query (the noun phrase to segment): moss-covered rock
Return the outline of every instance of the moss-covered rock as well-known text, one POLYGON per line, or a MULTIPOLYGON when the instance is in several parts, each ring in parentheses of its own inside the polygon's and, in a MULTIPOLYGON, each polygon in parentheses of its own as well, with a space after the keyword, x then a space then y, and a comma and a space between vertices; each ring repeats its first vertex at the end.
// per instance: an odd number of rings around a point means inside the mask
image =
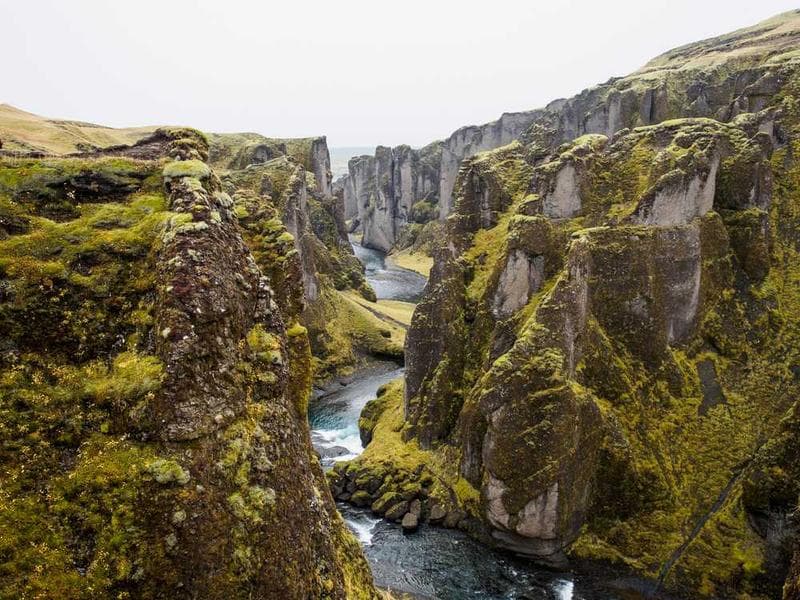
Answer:
MULTIPOLYGON (((305 411, 310 388, 312 363, 307 338, 289 299, 281 299, 245 244, 232 201, 203 159, 207 152, 205 137, 190 130, 161 131, 133 147, 63 159, 0 160, 3 235, 0 253, 0 597, 131 597, 376 598, 366 561, 339 517, 308 439, 305 411)), ((270 260, 278 262, 294 250, 291 243, 271 248, 270 260)), ((302 293, 301 277, 291 273, 277 282, 302 293)))
MULTIPOLYGON (((428 286, 408 333, 405 420, 395 426, 408 448, 422 447, 419 463, 443 483, 445 502, 457 498, 465 513, 480 520, 494 543, 548 562, 563 557, 609 561, 688 595, 776 597, 792 551, 791 514, 797 503, 793 414, 798 395, 796 306, 800 293, 794 266, 797 249, 797 65, 790 61, 780 66, 781 84, 759 102, 758 111, 718 120, 679 113, 677 106, 666 107, 660 124, 621 131, 611 136, 584 136, 557 147, 543 130, 526 140, 468 159, 455 186, 455 202, 428 286)), ((373 437, 359 465, 369 464, 374 473, 393 473, 395 447, 379 449, 380 419, 370 409, 364 417, 373 437)), ((377 493, 400 492, 395 479, 377 493)))
POLYGON ((275 158, 251 164, 245 169, 229 171, 223 178, 223 186, 233 200, 237 216, 245 231, 245 238, 260 268, 267 274, 278 291, 277 298, 283 310, 290 314, 302 313, 301 320, 314 360, 312 375, 318 382, 351 371, 367 357, 401 357, 402 349, 391 332, 387 338, 380 334, 388 328, 367 311, 349 301, 339 293, 353 290, 369 300, 375 301, 374 292, 366 282, 363 267, 354 254, 348 238, 340 199, 321 193, 317 175, 312 176, 295 158, 282 154, 275 158), (303 282, 302 289, 293 284, 299 276, 303 282))

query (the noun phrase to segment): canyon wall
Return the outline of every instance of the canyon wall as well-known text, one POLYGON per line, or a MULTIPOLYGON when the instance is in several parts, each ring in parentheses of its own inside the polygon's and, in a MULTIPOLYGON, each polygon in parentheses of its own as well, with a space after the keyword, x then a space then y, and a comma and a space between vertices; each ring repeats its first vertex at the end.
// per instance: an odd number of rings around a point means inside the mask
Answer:
MULTIPOLYGON (((635 74, 548 106, 517 141, 462 161, 453 189, 453 202, 429 282, 408 334, 405 383, 370 405, 363 423, 372 437, 363 457, 337 470, 333 493, 354 498, 394 517, 419 500, 423 517, 464 529, 482 540, 552 564, 602 560, 642 577, 650 594, 665 588, 688 597, 780 597, 796 538, 792 522, 800 490, 797 415, 800 392, 800 296, 798 227, 800 127, 800 11, 793 11, 755 27, 669 52, 635 74)), ((797 582, 789 576, 785 598, 796 598, 797 582)))
MULTIPOLYGON (((792 25, 766 23, 715 39, 676 49, 656 58, 631 75, 613 79, 585 90, 573 97, 554 101, 542 109, 504 114, 497 120, 483 125, 462 127, 440 144, 441 154, 431 165, 431 172, 438 180, 438 193, 428 199, 436 204, 440 218, 446 218, 454 208, 453 191, 462 161, 480 152, 503 146, 515 140, 523 141, 532 155, 541 157, 559 145, 585 134, 600 134, 611 136, 624 129, 655 124, 674 118, 693 116, 728 121, 741 113, 761 110, 782 86, 773 71, 762 68, 757 59, 771 39, 792 31, 780 29, 792 25), (723 44, 737 45, 742 56, 732 57, 724 53, 723 44)), ((408 199, 389 204, 382 211, 360 214, 366 245, 380 249, 391 247, 399 237, 398 230, 408 223, 408 199)), ((372 169, 358 171, 365 195, 359 198, 365 206, 371 190, 380 189, 382 172, 372 169)), ((363 161, 355 161, 356 170, 364 166, 363 161)))
POLYGON ((132 146, 65 157, 0 157, 0 463, 0 554, 3 558, 1 597, 264 598, 376 598, 369 569, 357 543, 338 515, 310 441, 306 415, 312 369, 309 336, 299 321, 304 294, 303 260, 279 214, 301 234, 301 224, 291 214, 303 208, 304 167, 292 168, 286 206, 276 206, 267 195, 231 197, 208 162, 207 137, 192 129, 161 129, 132 146), (247 230, 238 224, 247 212, 247 230))
POLYGON ((211 139, 212 161, 221 166, 223 188, 235 201, 246 242, 256 244, 266 239, 282 245, 285 252, 294 251, 299 261, 286 263, 271 254, 255 256, 259 266, 276 280, 297 276, 303 281, 302 294, 289 309, 300 316, 300 323, 307 329, 314 361, 314 379, 321 383, 375 356, 399 359, 402 355, 402 343, 387 336, 388 330, 345 295, 351 292, 370 301, 375 299, 374 292, 365 280, 363 267, 353 253, 345 221, 344 199, 340 189, 335 194, 330 180, 329 155, 324 137, 289 140, 251 139, 252 134, 212 134, 211 139), (295 266, 300 270, 296 273, 290 272, 295 266))
POLYGON ((424 223, 436 218, 435 207, 438 202, 438 168, 441 152, 441 144, 435 143, 418 150, 403 145, 392 148, 381 146, 377 148, 374 156, 361 156, 351 159, 348 164, 349 174, 342 183, 345 211, 355 215, 359 222, 363 233, 362 243, 367 247, 387 252, 394 246, 404 227, 411 222, 424 223))

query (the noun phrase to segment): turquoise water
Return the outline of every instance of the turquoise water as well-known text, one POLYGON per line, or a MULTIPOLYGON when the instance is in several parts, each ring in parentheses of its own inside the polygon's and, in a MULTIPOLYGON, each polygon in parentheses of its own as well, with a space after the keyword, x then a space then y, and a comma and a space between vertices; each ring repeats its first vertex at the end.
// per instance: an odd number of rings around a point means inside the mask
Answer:
POLYGON ((378 298, 383 299, 400 300, 408 302, 418 302, 421 297, 427 279, 418 273, 392 265, 386 261, 385 254, 379 251, 363 247, 353 240, 352 245, 356 255, 365 266, 366 278, 375 291, 378 298))

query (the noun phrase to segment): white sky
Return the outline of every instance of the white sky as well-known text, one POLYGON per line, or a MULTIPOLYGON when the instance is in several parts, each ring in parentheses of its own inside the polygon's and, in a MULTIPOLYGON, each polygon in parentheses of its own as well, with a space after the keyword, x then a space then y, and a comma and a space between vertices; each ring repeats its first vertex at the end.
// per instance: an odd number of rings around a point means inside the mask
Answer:
POLYGON ((493 120, 504 111, 530 109, 633 70, 667 49, 754 23, 797 6, 785 0, 652 0, 644 1, 538 0, 326 0, 243 1, 239 0, 61 0, 0 0, 0 100, 42 115, 91 121, 116 126, 152 124, 186 124, 210 131, 253 131, 283 137, 327 134, 330 146, 422 144, 448 135, 459 126, 493 120))

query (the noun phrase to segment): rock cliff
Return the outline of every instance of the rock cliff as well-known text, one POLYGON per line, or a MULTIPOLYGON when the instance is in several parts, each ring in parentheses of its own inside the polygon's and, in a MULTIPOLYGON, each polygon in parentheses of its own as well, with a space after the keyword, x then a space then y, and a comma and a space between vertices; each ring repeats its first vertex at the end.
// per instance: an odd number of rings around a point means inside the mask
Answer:
POLYGON ((425 223, 437 218, 439 167, 442 146, 438 143, 434 143, 419 150, 404 145, 393 148, 378 146, 374 156, 362 156, 351 159, 348 166, 349 174, 342 183, 345 211, 357 215, 363 234, 362 243, 367 247, 385 251, 392 249, 400 237, 404 227, 410 223, 425 223))
MULTIPOLYGON (((422 511, 489 542, 549 562, 603 560, 647 579, 651 593, 665 587, 689 597, 780 597, 794 541, 792 517, 798 502, 798 430, 795 426, 800 394, 798 236, 800 121, 800 10, 748 29, 669 52, 629 78, 618 79, 537 112, 519 140, 462 161, 454 187, 452 207, 427 288, 408 333, 406 381, 371 404, 363 422, 370 443, 363 457, 332 475, 333 492, 342 498, 365 491, 375 511, 405 514, 414 498, 423 501, 422 511)), ((797 581, 787 580, 786 597, 796 598, 797 581)))
MULTIPOLYGON (((727 122, 742 113, 760 111, 782 86, 766 58, 791 53, 794 41, 792 20, 781 16, 755 26, 713 39, 676 49, 656 58, 634 73, 587 89, 572 98, 555 100, 542 109, 504 114, 497 120, 483 125, 462 127, 444 141, 430 145, 438 150, 430 159, 429 175, 437 180, 438 192, 428 196, 428 201, 436 205, 435 212, 442 218, 448 217, 454 206, 453 191, 462 161, 478 153, 504 146, 515 140, 523 141, 532 155, 543 156, 561 144, 586 134, 599 134, 610 136, 623 129, 656 124, 673 118, 690 117, 706 117, 727 122)), ((368 207, 373 193, 376 211, 359 212, 367 245, 384 250, 393 246, 400 228, 410 221, 407 201, 389 202, 375 190, 385 189, 386 182, 394 180, 382 171, 377 152, 374 161, 356 160, 349 176, 355 182, 354 173, 358 173, 359 185, 352 201, 368 207)), ((423 199, 419 192, 415 200, 423 199)))
MULTIPOLYGON (((282 221, 270 220, 278 210, 262 202, 262 220, 252 215, 244 231, 238 223, 239 208, 209 164, 206 136, 189 129, 162 129, 132 146, 68 157, 0 158, 0 484, 0 596, 54 598, 376 598, 366 561, 337 513, 311 445, 305 416, 313 366, 308 337, 297 309, 303 294, 301 260, 282 221), (257 225, 264 237, 247 235, 257 225)), ((297 207, 303 194, 289 181, 297 207)))

